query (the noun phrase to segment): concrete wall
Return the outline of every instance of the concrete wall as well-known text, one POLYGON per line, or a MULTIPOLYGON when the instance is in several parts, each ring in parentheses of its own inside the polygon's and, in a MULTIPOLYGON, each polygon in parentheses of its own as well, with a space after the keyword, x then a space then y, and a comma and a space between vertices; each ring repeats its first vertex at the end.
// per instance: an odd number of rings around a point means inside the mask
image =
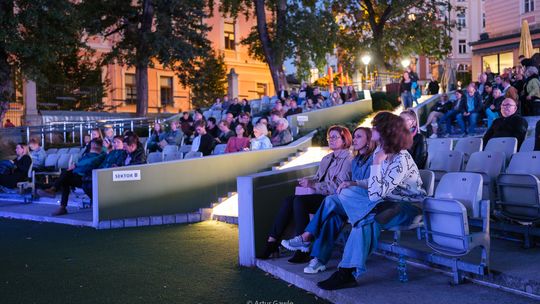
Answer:
POLYGON ((255 257, 263 252, 266 240, 274 219, 278 212, 285 197, 294 194, 294 190, 298 183, 298 179, 304 177, 315 175, 319 163, 315 163, 280 171, 265 172, 251 175, 238 177, 237 181, 237 185, 239 197, 238 215, 239 233, 239 261, 241 266, 255 266, 255 257))
POLYGON ((224 196, 229 192, 236 191, 236 177, 268 169, 274 164, 301 150, 308 148, 311 144, 313 132, 287 146, 264 150, 210 156, 202 158, 159 163, 155 164, 97 170, 93 170, 94 216, 94 223, 97 227, 98 221, 145 216, 195 212, 200 208, 210 207, 211 202, 216 202, 219 197, 224 196), (113 173, 120 173, 139 169, 140 180, 126 181, 113 181, 113 173))
POLYGON ((349 103, 342 105, 308 112, 289 116, 287 117, 291 129, 298 127, 300 132, 305 131, 309 131, 332 124, 352 121, 373 112, 371 99, 364 99, 353 103, 349 103), (308 118, 306 122, 298 122, 299 118, 300 120, 308 118))

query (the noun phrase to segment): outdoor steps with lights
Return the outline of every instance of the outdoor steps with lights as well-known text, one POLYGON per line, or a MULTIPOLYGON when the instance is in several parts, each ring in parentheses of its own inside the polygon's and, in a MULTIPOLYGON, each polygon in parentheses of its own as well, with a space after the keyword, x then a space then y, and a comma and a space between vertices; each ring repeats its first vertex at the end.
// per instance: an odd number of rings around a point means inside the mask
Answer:
MULTIPOLYGON (((211 219, 214 220, 227 223, 229 224, 233 224, 238 225, 238 218, 237 216, 217 215, 212 213, 211 215, 211 219)), ((212 208, 216 207, 228 199, 235 195, 237 195, 237 192, 229 192, 226 197, 222 197, 218 198, 218 202, 212 204, 212 208)))

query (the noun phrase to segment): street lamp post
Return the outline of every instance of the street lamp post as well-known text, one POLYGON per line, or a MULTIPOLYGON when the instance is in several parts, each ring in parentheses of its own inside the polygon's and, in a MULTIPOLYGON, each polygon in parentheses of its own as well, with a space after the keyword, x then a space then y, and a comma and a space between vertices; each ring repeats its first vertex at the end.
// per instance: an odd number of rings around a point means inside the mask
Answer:
POLYGON ((370 56, 366 54, 367 55, 362 56, 361 59, 365 66, 365 77, 364 77, 366 80, 366 88, 367 86, 368 69, 368 66, 371 60, 371 58, 370 56))

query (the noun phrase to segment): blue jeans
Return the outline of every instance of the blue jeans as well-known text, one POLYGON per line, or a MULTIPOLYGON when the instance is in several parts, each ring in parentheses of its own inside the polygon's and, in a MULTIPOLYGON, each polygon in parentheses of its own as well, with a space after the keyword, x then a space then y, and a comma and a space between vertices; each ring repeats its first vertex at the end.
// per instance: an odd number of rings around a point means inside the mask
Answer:
POLYGON ((465 116, 461 113, 457 115, 456 119, 462 131, 467 134, 471 134, 475 132, 475 128, 477 121, 478 115, 479 114, 474 112, 470 112, 470 115, 466 116, 465 116), (468 131, 467 129, 466 131, 465 121, 468 121, 469 125, 468 131))
POLYGON ((498 113, 499 112, 495 112, 488 108, 485 112, 487 117, 488 127, 489 128, 490 128, 494 120, 500 117, 498 113))
POLYGON ((445 124, 446 128, 446 133, 451 134, 452 127, 452 123, 458 113, 458 111, 451 109, 441 117, 440 121, 445 124))
POLYGON ((321 263, 325 264, 330 260, 335 241, 337 240, 347 218, 346 213, 337 195, 331 195, 326 198, 309 223, 305 231, 310 233, 314 238, 311 254, 312 257, 316 257, 321 263))
POLYGON ((413 98, 411 92, 407 91, 403 91, 405 92, 401 93, 401 100, 405 109, 411 108, 413 105, 413 98))
POLYGON ((339 265, 340 268, 356 268, 353 274, 357 278, 366 271, 366 261, 368 257, 378 247, 378 240, 381 230, 387 229, 399 225, 409 225, 417 214, 419 214, 419 209, 415 207, 409 202, 400 202, 400 212, 387 223, 383 224, 378 223, 371 214, 354 226, 350 234, 345 247, 342 259, 339 265))

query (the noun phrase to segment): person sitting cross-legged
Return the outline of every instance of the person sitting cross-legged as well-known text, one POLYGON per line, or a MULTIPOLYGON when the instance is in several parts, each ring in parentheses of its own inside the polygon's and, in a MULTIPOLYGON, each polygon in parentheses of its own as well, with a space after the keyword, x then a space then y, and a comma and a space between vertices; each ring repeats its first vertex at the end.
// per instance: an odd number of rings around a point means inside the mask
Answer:
POLYGON ((370 174, 370 168, 372 164, 372 155, 376 146, 375 142, 371 140, 372 134, 371 129, 362 127, 357 127, 353 133, 353 141, 352 146, 356 154, 352 162, 352 180, 342 182, 337 189, 337 194, 327 196, 307 226, 304 233, 289 240, 282 240, 281 245, 290 250, 298 250, 308 252, 312 242, 311 255, 312 259, 304 269, 304 273, 313 274, 326 270, 326 265, 330 259, 334 245, 347 219, 347 214, 342 204, 341 199, 354 195, 359 192, 363 192, 367 185, 367 180, 370 174))
POLYGON ((98 168, 105 158, 105 153, 103 153, 103 140, 96 138, 91 140, 91 147, 90 152, 82 156, 82 158, 78 161, 77 165, 71 165, 68 170, 63 172, 53 186, 47 189, 38 189, 36 193, 40 196, 55 197, 58 190, 62 190, 62 195, 59 209, 52 213, 53 216, 57 216, 67 214, 67 206, 71 187, 82 187, 83 177, 91 174, 92 170, 98 168))
POLYGON ((480 95, 476 90, 474 83, 470 83, 467 88, 467 92, 462 100, 460 106, 459 113, 456 118, 458 123, 461 128, 464 137, 470 134, 474 134, 479 115, 483 108, 482 99, 480 95), (466 121, 470 125, 466 129, 466 121))

